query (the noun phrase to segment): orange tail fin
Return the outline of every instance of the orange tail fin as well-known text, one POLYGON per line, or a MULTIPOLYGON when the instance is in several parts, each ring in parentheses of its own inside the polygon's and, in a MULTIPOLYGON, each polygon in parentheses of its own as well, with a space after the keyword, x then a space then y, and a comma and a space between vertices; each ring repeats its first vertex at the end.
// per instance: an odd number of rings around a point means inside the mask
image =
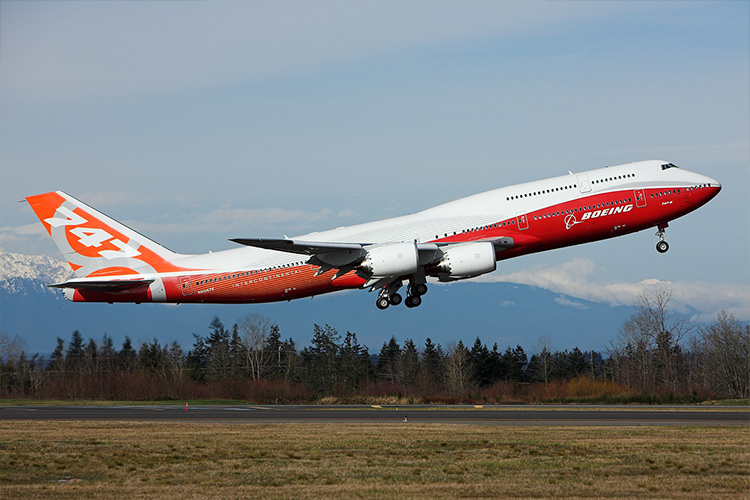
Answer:
POLYGON ((61 191, 26 197, 26 199, 78 277, 85 277, 140 274, 176 271, 180 270, 171 263, 177 255, 173 252, 61 191))

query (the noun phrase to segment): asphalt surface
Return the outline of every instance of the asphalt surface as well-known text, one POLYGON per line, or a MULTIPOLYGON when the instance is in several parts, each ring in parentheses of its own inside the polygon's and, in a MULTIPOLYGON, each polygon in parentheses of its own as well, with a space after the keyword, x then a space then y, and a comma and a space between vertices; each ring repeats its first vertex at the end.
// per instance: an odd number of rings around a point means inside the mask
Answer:
POLYGON ((683 407, 641 406, 634 407, 598 406, 391 406, 259 406, 247 405, 191 406, 170 406, 0 406, 0 420, 46 421, 51 420, 155 422, 234 423, 338 423, 347 424, 370 423, 429 423, 454 424, 576 426, 710 425, 750 426, 750 407, 699 408, 688 406, 683 407))

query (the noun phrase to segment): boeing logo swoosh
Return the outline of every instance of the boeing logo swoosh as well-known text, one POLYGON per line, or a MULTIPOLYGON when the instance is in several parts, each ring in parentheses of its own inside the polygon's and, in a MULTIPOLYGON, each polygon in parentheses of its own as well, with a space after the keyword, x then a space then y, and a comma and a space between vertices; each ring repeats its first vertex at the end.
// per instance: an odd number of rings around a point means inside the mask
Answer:
POLYGON ((582 221, 577 221, 577 220, 575 216, 576 215, 570 214, 565 217, 564 221, 566 226, 566 229, 569 229, 575 225, 578 224, 582 223, 582 221))

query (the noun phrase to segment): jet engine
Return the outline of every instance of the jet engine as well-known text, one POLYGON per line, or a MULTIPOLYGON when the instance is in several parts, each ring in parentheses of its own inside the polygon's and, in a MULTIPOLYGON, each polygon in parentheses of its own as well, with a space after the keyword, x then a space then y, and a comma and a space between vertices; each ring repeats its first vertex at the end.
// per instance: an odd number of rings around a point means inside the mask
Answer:
POLYGON ((411 275, 417 272, 418 266, 418 251, 415 243, 393 243, 380 246, 374 246, 367 249, 367 254, 359 266, 364 271, 368 273, 371 277, 381 277, 411 275))
POLYGON ((439 280, 444 282, 470 278, 495 271, 496 267, 496 257, 493 243, 489 242, 475 242, 471 243, 458 244, 442 247, 443 257, 437 265, 439 280))

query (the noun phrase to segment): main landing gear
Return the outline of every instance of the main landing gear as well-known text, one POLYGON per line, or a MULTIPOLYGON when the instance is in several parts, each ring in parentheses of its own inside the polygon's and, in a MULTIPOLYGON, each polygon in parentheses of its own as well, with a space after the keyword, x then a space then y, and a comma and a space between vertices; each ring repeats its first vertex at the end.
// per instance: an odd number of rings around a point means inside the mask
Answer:
POLYGON ((407 308, 411 308, 418 307, 422 302, 421 296, 427 293, 427 285, 423 283, 419 284, 409 284, 407 291, 407 295, 405 300, 397 291, 401 284, 394 287, 393 285, 382 288, 376 301, 376 306, 382 310, 386 309, 391 305, 395 306, 400 304, 402 300, 407 308))
POLYGON ((669 249, 669 244, 665 240, 665 231, 669 224, 658 225, 658 230, 655 235, 661 239, 656 245, 656 250, 660 253, 666 253, 669 249))

